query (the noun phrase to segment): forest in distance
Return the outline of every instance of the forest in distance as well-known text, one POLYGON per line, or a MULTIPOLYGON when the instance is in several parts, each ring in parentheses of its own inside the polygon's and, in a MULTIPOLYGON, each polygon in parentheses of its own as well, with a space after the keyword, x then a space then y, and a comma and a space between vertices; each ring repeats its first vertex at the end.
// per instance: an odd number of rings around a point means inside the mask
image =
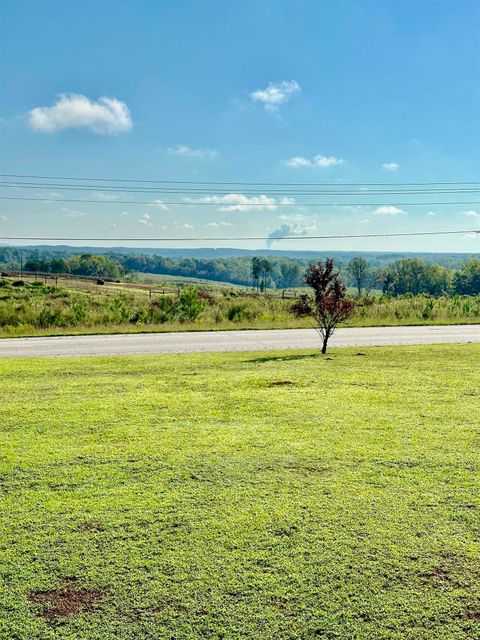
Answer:
MULTIPOLYGON (((7 271, 23 269, 27 272, 65 274, 113 279, 123 279, 137 273, 199 278, 216 282, 224 282, 253 287, 258 290, 295 288, 304 286, 304 270, 315 259, 271 255, 267 257, 258 255, 214 258, 177 257, 142 253, 98 253, 94 250, 80 252, 71 246, 63 251, 56 247, 44 248, 0 247, 0 269, 7 271)), ((423 294, 436 296, 445 295, 480 295, 480 259, 468 254, 412 254, 359 253, 337 252, 334 258, 335 264, 347 285, 361 291, 379 290, 388 295, 423 294)))

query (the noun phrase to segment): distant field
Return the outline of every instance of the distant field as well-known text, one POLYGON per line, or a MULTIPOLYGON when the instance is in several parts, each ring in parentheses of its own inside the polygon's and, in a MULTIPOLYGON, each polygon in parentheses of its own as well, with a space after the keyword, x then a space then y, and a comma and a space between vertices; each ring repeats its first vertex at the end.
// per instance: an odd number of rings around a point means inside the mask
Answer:
POLYGON ((133 281, 149 284, 160 285, 164 283, 167 284, 177 283, 186 284, 190 284, 200 286, 206 286, 224 288, 237 288, 246 289, 245 285, 240 285, 225 281, 218 281, 202 278, 177 276, 162 274, 139 273, 135 273, 133 277, 133 281))
POLYGON ((147 640, 168 639, 283 640, 323 638, 346 640, 472 640, 480 637, 480 517, 479 462, 480 345, 337 350, 327 359, 310 352, 253 353, 188 356, 0 361, 2 451, 0 463, 3 498, 1 521, 0 637, 19 640, 147 640))
MULTIPOLYGON (((2 279, 0 283, 0 337, 97 333, 129 333, 133 332, 297 328, 310 326, 308 319, 295 318, 289 311, 296 290, 286 292, 287 298, 283 300, 279 292, 258 295, 237 287, 211 286, 196 287, 193 299, 188 299, 188 287, 178 284, 164 283, 152 286, 140 283, 131 283, 98 285, 94 282, 81 280, 59 280, 57 285, 25 280, 24 286, 14 286, 14 279, 2 279)), ((433 298, 425 296, 391 298, 377 295, 368 302, 361 301, 355 313, 345 326, 378 326, 480 323, 480 296, 464 296, 433 298)))

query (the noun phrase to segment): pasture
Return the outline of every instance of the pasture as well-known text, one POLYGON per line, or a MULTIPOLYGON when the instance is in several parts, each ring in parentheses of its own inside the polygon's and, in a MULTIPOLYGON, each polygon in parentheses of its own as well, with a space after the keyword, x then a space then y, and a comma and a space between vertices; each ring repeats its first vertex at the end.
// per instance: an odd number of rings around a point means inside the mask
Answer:
POLYGON ((345 640, 470 640, 480 637, 480 497, 479 482, 480 344, 399 348, 335 349, 325 358, 311 352, 254 353, 152 357, 8 360, 0 361, 0 426, 2 430, 1 482, 2 498, 1 536, 0 637, 19 640, 153 640, 218 639, 285 640, 323 638, 345 640))

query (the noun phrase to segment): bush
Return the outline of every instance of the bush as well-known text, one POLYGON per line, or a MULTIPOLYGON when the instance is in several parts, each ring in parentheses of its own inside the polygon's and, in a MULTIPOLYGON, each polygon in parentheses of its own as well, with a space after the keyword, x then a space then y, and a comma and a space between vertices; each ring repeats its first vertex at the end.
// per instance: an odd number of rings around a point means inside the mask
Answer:
POLYGON ((155 323, 164 323, 173 320, 175 310, 175 306, 173 298, 169 297, 163 297, 151 303, 149 309, 149 316, 151 321, 155 323))
POLYGON ((37 317, 36 324, 37 328, 47 328, 55 326, 62 326, 63 324, 61 321, 61 315, 59 311, 55 309, 44 308, 37 317))
POLYGON ((200 315, 204 308, 204 302, 198 295, 197 290, 193 287, 188 287, 182 291, 176 304, 176 314, 180 322, 194 322, 200 315))
POLYGON ((237 322, 244 321, 251 321, 257 318, 258 314, 256 313, 254 308, 245 303, 243 304, 235 304, 231 305, 227 312, 227 317, 229 321, 237 322))
POLYGON ((205 300, 208 304, 213 305, 215 302, 215 296, 208 291, 204 289, 197 289, 197 294, 200 299, 205 300))

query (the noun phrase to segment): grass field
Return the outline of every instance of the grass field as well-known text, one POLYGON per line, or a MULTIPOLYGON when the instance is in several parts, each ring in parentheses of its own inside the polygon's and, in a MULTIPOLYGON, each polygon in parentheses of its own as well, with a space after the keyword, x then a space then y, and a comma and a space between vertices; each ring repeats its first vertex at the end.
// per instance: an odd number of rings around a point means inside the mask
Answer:
POLYGON ((204 639, 473 640, 480 637, 480 372, 480 345, 333 350, 327 359, 310 352, 254 353, 157 357, 0 360, 1 489, 3 495, 1 545, 0 638, 20 640, 204 639))
POLYGON ((168 285, 187 284, 205 287, 237 289, 242 290, 252 288, 225 281, 217 281, 209 279, 190 276, 179 276, 164 274, 143 273, 139 272, 134 274, 132 281, 141 283, 150 284, 157 286, 161 286, 163 284, 168 285))

